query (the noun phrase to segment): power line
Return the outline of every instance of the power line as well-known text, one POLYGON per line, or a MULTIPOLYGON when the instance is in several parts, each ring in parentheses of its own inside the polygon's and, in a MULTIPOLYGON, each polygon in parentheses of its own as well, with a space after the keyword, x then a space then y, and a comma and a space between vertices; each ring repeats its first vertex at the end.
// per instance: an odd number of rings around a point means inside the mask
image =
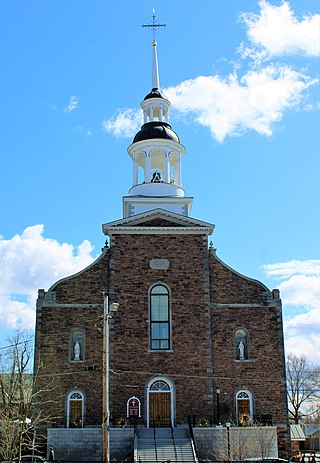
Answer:
POLYGON ((27 340, 22 341, 6 346, 0 347, 0 350, 8 349, 8 348, 17 346, 18 345, 25 344, 30 342, 34 342, 35 337, 33 335, 33 337, 27 340))

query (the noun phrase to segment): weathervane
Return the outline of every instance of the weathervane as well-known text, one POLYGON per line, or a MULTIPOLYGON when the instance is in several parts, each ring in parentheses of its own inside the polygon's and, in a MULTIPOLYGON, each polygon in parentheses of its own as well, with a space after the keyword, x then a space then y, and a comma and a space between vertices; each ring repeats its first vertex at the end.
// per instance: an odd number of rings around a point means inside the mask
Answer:
POLYGON ((162 27, 166 27, 166 24, 160 24, 156 22, 156 19, 155 10, 153 7, 152 20, 151 24, 143 24, 142 27, 144 27, 151 28, 151 29, 153 33, 153 42, 155 42, 155 33, 158 28, 162 27))

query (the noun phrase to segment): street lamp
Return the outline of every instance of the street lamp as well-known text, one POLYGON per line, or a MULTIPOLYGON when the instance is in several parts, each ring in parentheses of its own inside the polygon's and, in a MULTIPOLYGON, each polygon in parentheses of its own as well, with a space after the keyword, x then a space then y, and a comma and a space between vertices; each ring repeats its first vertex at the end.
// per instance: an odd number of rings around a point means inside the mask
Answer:
POLYGON ((228 461, 230 461, 231 460, 230 455, 231 457, 230 444, 230 428, 231 424, 228 420, 228 422, 226 422, 227 434, 227 441, 228 457, 228 461))
POLYGON ((220 388, 217 387, 216 390, 216 399, 217 415, 217 425, 221 424, 220 423, 220 406, 219 402, 220 394, 220 388))
POLYGON ((103 293, 104 304, 103 327, 103 409, 102 432, 103 461, 104 462, 110 462, 110 437, 109 433, 110 421, 109 394, 110 372, 109 374, 110 364, 110 321, 112 318, 113 314, 117 312, 119 305, 119 303, 114 302, 109 305, 109 299, 107 294, 103 293))

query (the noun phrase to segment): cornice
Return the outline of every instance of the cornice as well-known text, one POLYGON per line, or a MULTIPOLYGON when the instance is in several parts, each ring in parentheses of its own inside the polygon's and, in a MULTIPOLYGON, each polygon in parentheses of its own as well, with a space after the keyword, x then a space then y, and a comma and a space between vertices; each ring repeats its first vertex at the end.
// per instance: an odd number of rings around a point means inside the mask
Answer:
POLYGON ((126 226, 131 224, 131 227, 137 228, 138 225, 141 224, 141 228, 152 229, 160 229, 169 228, 175 229, 180 227, 143 227, 143 222, 155 219, 164 219, 182 225, 185 229, 187 225, 191 226, 204 229, 214 229, 214 225, 203 221, 169 211, 160 208, 156 208, 156 209, 120 219, 115 221, 103 224, 103 230, 120 228, 120 226, 123 230, 126 226))
POLYGON ((197 235, 202 234, 207 236, 212 234, 213 228, 205 227, 151 227, 136 226, 132 227, 104 227, 103 229, 104 233, 110 236, 118 234, 148 234, 167 235, 171 234, 188 235, 192 234, 197 235))

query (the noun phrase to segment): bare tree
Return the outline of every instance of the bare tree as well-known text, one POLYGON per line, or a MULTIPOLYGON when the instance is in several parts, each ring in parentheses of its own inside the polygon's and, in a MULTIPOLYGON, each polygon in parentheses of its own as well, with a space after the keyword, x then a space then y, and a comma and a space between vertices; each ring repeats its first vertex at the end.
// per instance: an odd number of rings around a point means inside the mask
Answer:
POLYGON ((225 428, 217 428, 214 436, 214 440, 210 454, 215 460, 226 461, 241 461, 254 458, 263 460, 269 457, 276 455, 277 449, 277 443, 276 428, 274 427, 255 425, 256 426, 244 427, 231 427, 229 430, 225 428))
POLYGON ((305 356, 298 357, 293 355, 288 355, 286 364, 287 374, 287 389, 289 408, 289 419, 296 424, 319 413, 320 407, 319 398, 320 400, 320 368, 310 365, 306 360, 305 356))
POLYGON ((274 455, 277 450, 277 436, 276 429, 273 427, 257 425, 252 428, 253 434, 251 440, 253 449, 255 454, 262 460, 264 460, 273 455, 274 455))
MULTIPOLYGON (((38 393, 34 387, 34 383, 37 378, 37 371, 33 376, 33 338, 31 334, 27 332, 18 331, 14 337, 8 341, 8 347, 1 351, 0 362, 0 458, 7 460, 12 460, 12 458, 18 456, 20 461, 21 454, 26 451, 30 451, 34 452, 37 448, 38 441, 42 440, 42 436, 37 432, 41 423, 49 421, 34 404, 37 400, 38 393)), ((48 380, 46 384, 41 386, 48 390, 53 389, 52 380, 48 380)))

